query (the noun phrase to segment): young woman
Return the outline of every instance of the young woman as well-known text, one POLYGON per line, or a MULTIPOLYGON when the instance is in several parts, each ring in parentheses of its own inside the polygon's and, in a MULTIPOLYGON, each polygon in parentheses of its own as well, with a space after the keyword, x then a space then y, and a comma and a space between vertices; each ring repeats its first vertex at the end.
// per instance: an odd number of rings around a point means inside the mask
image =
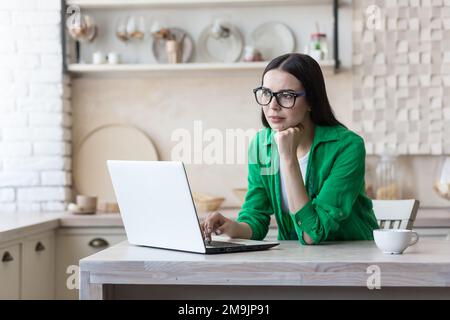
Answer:
POLYGON ((236 221, 227 218, 218 212, 211 213, 201 225, 205 238, 210 239, 211 233, 222 234, 235 238, 262 240, 267 235, 271 215, 274 214, 278 227, 278 240, 298 240, 303 244, 317 244, 323 241, 338 240, 373 240, 373 230, 378 228, 371 201, 366 195, 364 182, 365 170, 365 149, 363 139, 355 133, 349 130, 335 118, 327 97, 324 80, 319 64, 307 55, 292 53, 277 57, 268 64, 263 74, 261 86, 253 90, 257 103, 262 106, 262 123, 266 128, 259 131, 249 145, 248 191, 236 221))

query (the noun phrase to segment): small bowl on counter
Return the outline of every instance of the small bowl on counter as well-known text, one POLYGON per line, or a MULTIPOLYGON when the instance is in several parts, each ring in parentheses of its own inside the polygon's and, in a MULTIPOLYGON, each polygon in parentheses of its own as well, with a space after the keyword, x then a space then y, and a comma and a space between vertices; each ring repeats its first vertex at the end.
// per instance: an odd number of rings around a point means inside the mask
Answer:
POLYGON ((78 205, 74 203, 69 203, 67 207, 67 209, 70 213, 80 215, 91 215, 96 213, 96 209, 94 208, 83 208, 78 205))
POLYGON ((99 202, 99 203, 97 206, 97 211, 100 213, 120 213, 120 210, 117 202, 99 202))
POLYGON ((94 214, 96 213, 97 205, 97 197, 95 196, 83 195, 80 194, 76 196, 76 202, 74 203, 69 203, 67 207, 68 211, 74 214, 94 214))
POLYGON ((219 197, 206 193, 193 192, 192 194, 195 205, 198 212, 202 213, 214 211, 218 210, 222 203, 224 202, 225 198, 221 197, 219 197))

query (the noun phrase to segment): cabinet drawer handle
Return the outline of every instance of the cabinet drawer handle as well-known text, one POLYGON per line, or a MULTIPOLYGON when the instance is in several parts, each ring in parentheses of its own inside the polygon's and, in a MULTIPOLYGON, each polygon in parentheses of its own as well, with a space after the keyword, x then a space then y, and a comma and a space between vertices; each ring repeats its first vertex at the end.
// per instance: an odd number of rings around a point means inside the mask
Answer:
POLYGON ((5 251, 7 252, 4 252, 2 259, 2 262, 10 262, 14 260, 13 256, 11 255, 9 251, 5 251))
POLYGON ((109 246, 109 244, 105 239, 101 238, 94 238, 89 242, 89 246, 93 247, 94 248, 98 248, 105 247, 109 246))
POLYGON ((35 247, 35 251, 37 252, 44 251, 46 249, 44 245, 39 241, 36 245, 35 247))

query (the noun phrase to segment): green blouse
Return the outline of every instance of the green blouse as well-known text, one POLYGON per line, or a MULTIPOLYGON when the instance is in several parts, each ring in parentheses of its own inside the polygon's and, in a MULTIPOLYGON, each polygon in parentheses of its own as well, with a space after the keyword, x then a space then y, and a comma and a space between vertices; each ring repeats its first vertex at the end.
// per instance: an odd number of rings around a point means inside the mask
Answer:
POLYGON ((305 206, 296 212, 282 212, 281 205, 279 163, 279 157, 276 144, 273 140, 274 131, 269 128, 261 129, 250 143, 248 153, 248 189, 244 203, 238 215, 237 221, 246 223, 252 228, 252 239, 257 240, 264 239, 268 231, 271 215, 274 214, 278 227, 278 240, 298 240, 305 245, 302 235, 304 230, 316 244, 325 241, 350 240, 373 240, 373 230, 379 228, 372 207, 372 202, 365 193, 365 150, 363 138, 342 126, 316 126, 313 141, 309 154, 308 164, 304 180, 309 199, 305 206))

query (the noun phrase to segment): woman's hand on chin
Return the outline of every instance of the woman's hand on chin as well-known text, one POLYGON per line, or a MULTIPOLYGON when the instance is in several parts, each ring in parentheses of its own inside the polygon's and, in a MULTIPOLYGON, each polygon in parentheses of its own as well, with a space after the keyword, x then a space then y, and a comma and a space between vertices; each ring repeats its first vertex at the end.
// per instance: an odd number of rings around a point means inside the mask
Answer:
POLYGON ((277 145, 279 154, 280 155, 280 159, 285 160, 295 160, 296 162, 297 156, 297 148, 300 142, 302 135, 304 131, 303 125, 299 124, 298 126, 294 127, 290 127, 284 130, 278 131, 277 129, 274 138, 277 145))

